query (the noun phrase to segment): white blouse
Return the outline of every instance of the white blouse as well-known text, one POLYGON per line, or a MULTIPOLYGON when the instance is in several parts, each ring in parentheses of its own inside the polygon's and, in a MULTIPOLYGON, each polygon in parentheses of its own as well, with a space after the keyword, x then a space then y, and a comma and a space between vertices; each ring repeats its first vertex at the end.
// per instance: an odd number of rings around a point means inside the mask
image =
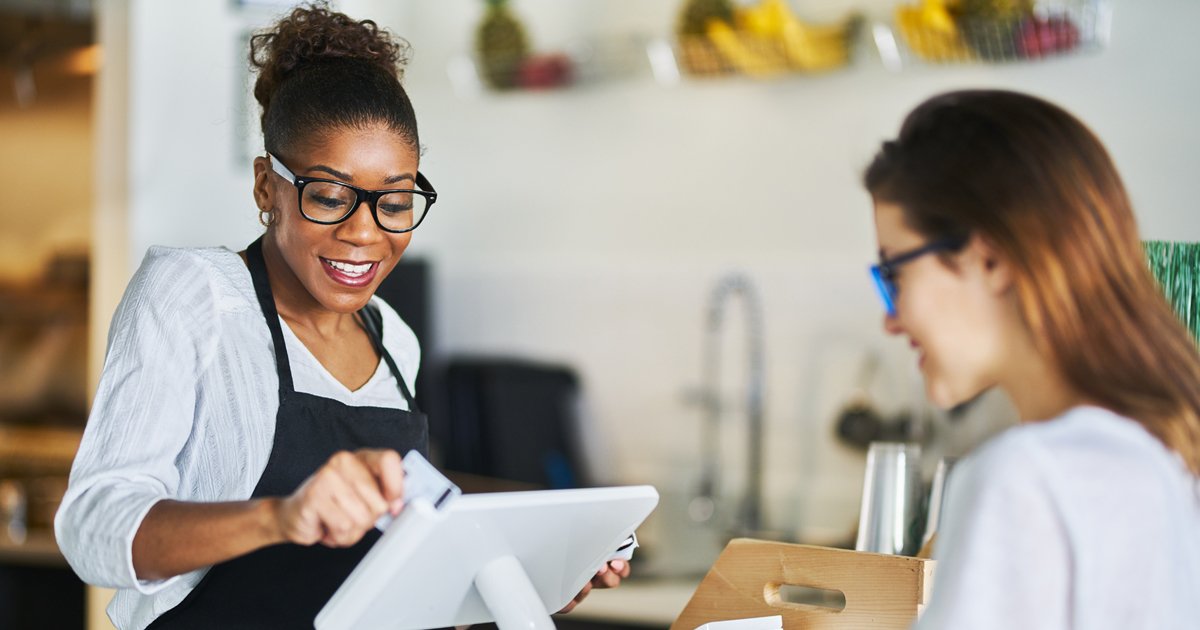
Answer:
POLYGON ((1020 425, 1001 434, 957 465, 950 475, 945 516, 933 556, 938 562, 930 605, 914 628, 921 630, 1064 629, 1112 630, 1138 628, 1178 630, 1200 628, 1200 483, 1179 457, 1134 421, 1097 407, 1078 407, 1052 421, 1020 425))
MULTIPOLYGON (((75 572, 89 584, 119 589, 107 612, 120 630, 140 630, 180 602, 203 577, 205 569, 157 582, 138 581, 132 565, 132 540, 145 514, 161 499, 207 502, 248 500, 266 465, 272 447, 278 403, 278 380, 271 336, 254 291, 248 268, 236 253, 225 249, 181 249, 152 247, 130 283, 112 321, 103 372, 66 493, 54 522, 58 544, 75 572)), ((282 326, 296 390, 337 400, 348 405, 407 409, 407 404, 384 360, 364 387, 352 392, 326 371, 286 324, 282 326)), ((385 302, 373 297, 383 319, 383 341, 410 389, 414 391, 420 353, 415 335, 385 302)))

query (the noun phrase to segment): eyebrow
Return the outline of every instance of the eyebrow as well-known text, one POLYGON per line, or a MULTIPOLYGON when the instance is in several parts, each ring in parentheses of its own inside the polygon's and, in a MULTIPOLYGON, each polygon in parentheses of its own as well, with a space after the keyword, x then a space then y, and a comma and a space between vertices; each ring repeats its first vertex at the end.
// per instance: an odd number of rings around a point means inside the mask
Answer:
MULTIPOLYGON (((308 172, 317 171, 321 171, 332 175, 337 178, 349 182, 353 182, 353 176, 342 172, 325 165, 316 165, 307 170, 308 172)), ((384 181, 385 184, 393 184, 402 181, 416 181, 413 175, 406 173, 405 174, 389 176, 384 181)))
POLYGON ((308 172, 317 171, 322 171, 330 174, 337 178, 352 182, 353 178, 351 175, 343 173, 325 165, 316 165, 308 169, 308 172))
POLYGON ((415 181, 413 175, 405 173, 400 175, 391 176, 385 179, 384 184, 393 184, 398 182, 407 180, 411 181, 415 181))

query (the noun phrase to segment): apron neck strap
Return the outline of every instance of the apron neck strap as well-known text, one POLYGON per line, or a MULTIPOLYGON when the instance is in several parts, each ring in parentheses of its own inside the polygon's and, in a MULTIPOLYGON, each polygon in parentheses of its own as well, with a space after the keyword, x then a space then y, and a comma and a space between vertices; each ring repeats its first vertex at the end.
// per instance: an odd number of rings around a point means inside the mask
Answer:
POLYGON ((247 247, 247 260, 253 284, 259 303, 272 337, 277 367, 281 400, 294 391, 293 381, 284 337, 270 285, 262 247, 262 236, 247 247))
POLYGON ((382 315, 376 307, 369 303, 358 312, 365 329, 376 350, 382 357, 397 381, 400 390, 406 401, 411 412, 419 412, 415 399, 411 394, 403 377, 390 354, 382 344, 382 315))

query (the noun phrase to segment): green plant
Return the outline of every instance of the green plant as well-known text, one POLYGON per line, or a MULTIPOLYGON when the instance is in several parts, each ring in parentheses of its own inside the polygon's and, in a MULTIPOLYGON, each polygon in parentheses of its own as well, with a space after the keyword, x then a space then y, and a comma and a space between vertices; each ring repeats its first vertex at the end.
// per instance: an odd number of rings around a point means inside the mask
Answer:
POLYGON ((1160 241, 1145 241, 1143 245, 1149 267, 1176 313, 1196 339, 1200 339, 1200 243, 1183 243, 1160 241))

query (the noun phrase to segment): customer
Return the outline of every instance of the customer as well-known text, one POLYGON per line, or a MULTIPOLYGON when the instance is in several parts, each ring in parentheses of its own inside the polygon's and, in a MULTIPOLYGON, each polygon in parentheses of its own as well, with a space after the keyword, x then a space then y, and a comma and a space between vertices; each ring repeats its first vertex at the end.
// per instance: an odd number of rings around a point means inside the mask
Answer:
MULTIPOLYGON (((254 197, 266 233, 240 253, 222 249, 152 248, 130 284, 113 320, 103 374, 65 498, 56 519, 56 537, 71 565, 85 581, 119 589, 108 609, 110 617, 121 630, 215 628, 312 629, 316 615, 380 536, 373 523, 386 512, 396 515, 403 503, 402 453, 428 451, 428 423, 412 398, 420 351, 411 329, 373 292, 398 262, 437 195, 418 169, 420 154, 415 113, 399 77, 407 46, 369 21, 358 21, 320 6, 299 8, 251 40, 252 64, 260 71, 254 92, 263 109, 264 154, 254 160, 254 197)), ((615 559, 583 589, 615 586, 629 571, 628 563, 615 559)), ((198 164, 198 185, 180 194, 204 194, 206 179, 219 178, 198 164)))
POLYGON ((897 139, 885 143, 864 176, 873 199, 881 262, 873 271, 888 313, 883 324, 888 333, 907 336, 917 351, 929 398, 942 408, 957 405, 994 386, 1007 392, 1024 421, 964 459, 951 475, 946 516, 934 555, 939 561, 931 603, 917 626, 923 630, 1011 628, 1178 629, 1200 627, 1200 359, 1195 342, 1173 314, 1147 269, 1129 199, 1111 160, 1099 140, 1072 115, 1043 100, 1009 91, 968 91, 942 95, 925 102, 907 117, 897 139))

